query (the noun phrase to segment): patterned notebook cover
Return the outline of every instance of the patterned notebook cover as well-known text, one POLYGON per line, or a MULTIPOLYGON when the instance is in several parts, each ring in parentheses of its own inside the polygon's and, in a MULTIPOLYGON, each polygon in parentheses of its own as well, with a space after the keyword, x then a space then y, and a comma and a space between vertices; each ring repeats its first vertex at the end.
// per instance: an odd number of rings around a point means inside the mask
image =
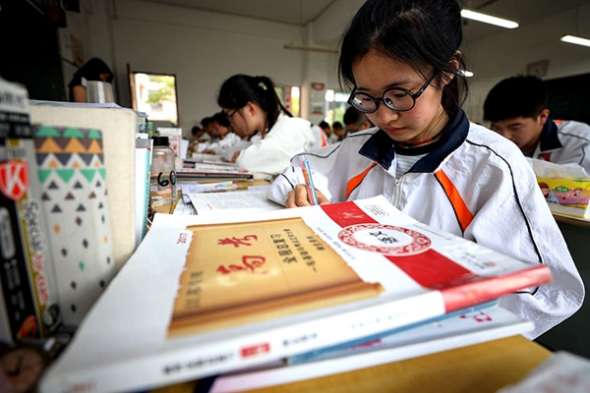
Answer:
POLYGON ((36 155, 39 168, 38 172, 42 190, 42 203, 49 229, 49 239, 56 272, 60 305, 64 326, 77 327, 90 308, 116 272, 113 254, 113 243, 107 198, 106 171, 104 164, 102 132, 96 129, 89 129, 42 126, 34 130, 36 155))

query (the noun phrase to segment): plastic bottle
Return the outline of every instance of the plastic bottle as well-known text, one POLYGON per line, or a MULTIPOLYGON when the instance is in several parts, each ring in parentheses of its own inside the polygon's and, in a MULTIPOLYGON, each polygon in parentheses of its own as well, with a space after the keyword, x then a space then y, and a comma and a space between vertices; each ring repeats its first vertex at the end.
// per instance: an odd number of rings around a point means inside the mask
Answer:
POLYGON ((153 137, 153 144, 152 159, 150 169, 150 206, 157 206, 167 204, 172 204, 176 199, 177 195, 176 190, 175 155, 173 151, 169 146, 169 138, 166 136, 153 137))

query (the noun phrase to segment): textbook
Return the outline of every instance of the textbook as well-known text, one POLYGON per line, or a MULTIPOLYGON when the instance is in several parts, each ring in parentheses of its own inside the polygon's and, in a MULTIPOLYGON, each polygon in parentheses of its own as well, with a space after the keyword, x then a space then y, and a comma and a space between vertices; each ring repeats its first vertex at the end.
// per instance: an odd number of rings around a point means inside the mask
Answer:
POLYGON ((101 130, 72 127, 54 127, 45 125, 40 127, 33 127, 36 160, 38 165, 37 176, 41 189, 41 209, 48 227, 47 238, 49 245, 49 254, 54 266, 59 306, 63 325, 70 328, 78 326, 92 305, 116 273, 114 261, 113 240, 106 183, 107 172, 104 164, 103 135, 101 130))
POLYGON ((249 171, 237 169, 234 164, 228 165, 220 163, 195 163, 189 168, 184 167, 176 169, 176 174, 179 179, 199 180, 201 182, 208 181, 210 182, 224 180, 249 180, 253 179, 253 174, 249 171))
POLYGON ((491 307, 469 309, 462 312, 458 312, 449 317, 439 317, 409 329, 402 328, 372 337, 353 345, 326 348, 290 358, 287 362, 281 361, 268 365, 245 370, 239 370, 216 377, 208 393, 226 393, 257 389, 366 368, 468 346, 533 331, 534 326, 532 322, 523 319, 494 303, 491 307))
POLYGON ((42 185, 37 175, 38 169, 26 87, 5 80, 0 77, 0 271, 0 342, 13 343, 23 340, 48 338, 60 327, 61 319, 58 290, 56 278, 56 264, 51 255, 51 246, 49 240, 49 227, 42 208, 42 185))
POLYGON ((548 266, 525 263, 420 223, 397 210, 382 196, 360 200, 326 205, 248 213, 231 216, 192 216, 156 214, 152 227, 141 244, 90 311, 61 357, 47 370, 40 384, 40 392, 115 392, 147 389, 250 367, 405 326, 488 301, 521 289, 537 286, 550 281, 551 275, 548 266))
POLYGON ((116 104, 72 103, 49 101, 31 101, 30 112, 32 125, 48 125, 56 127, 73 127, 95 129, 101 130, 103 137, 104 168, 108 168, 106 181, 108 193, 109 210, 113 240, 114 261, 117 272, 124 265, 136 248, 136 231, 134 230, 136 223, 135 197, 136 193, 135 172, 136 136, 138 119, 136 112, 128 108, 121 108, 116 104))

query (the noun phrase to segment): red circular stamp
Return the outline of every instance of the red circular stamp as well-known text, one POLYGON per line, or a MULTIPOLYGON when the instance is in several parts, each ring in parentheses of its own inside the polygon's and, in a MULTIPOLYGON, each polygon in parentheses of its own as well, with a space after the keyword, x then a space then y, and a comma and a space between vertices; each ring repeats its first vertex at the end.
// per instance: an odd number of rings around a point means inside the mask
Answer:
POLYGON ((380 224, 358 224, 343 228, 338 234, 339 239, 350 246, 367 251, 378 252, 387 255, 396 255, 400 256, 417 254, 425 251, 430 247, 431 241, 428 237, 421 233, 411 229, 395 226, 380 224))

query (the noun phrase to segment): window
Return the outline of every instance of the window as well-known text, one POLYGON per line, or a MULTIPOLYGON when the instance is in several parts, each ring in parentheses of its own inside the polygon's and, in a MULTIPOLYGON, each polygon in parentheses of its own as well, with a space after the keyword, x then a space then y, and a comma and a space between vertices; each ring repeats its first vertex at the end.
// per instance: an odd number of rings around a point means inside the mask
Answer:
POLYGON ((150 121, 170 122, 175 126, 179 125, 178 116, 176 79, 175 75, 169 74, 160 74, 144 72, 129 72, 132 108, 135 110, 146 113, 150 121))
POLYGON ((326 108, 326 116, 324 120, 330 124, 333 124, 336 120, 343 124, 343 119, 344 113, 348 106, 347 101, 350 93, 338 92, 333 91, 335 90, 328 89, 325 94, 326 108))

